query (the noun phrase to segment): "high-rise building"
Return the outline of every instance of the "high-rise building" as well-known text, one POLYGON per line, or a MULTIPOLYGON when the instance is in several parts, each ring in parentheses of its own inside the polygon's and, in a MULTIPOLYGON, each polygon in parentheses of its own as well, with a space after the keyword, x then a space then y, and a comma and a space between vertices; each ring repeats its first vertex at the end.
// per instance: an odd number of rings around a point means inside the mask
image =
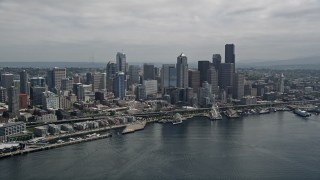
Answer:
POLYGON ((218 77, 218 70, 214 67, 213 66, 209 68, 208 71, 208 82, 211 86, 211 88, 212 94, 219 95, 218 77))
POLYGON ((0 101, 1 103, 5 103, 7 100, 7 89, 1 86, 0 87, 0 101))
POLYGON ((25 94, 29 94, 28 85, 28 75, 26 71, 24 70, 20 72, 20 93, 25 94))
POLYGON ((5 73, 7 74, 2 74, 1 77, 1 86, 7 89, 7 90, 12 86, 13 86, 14 77, 13 74, 5 73))
POLYGON ((45 78, 43 77, 32 77, 30 80, 30 86, 32 87, 36 86, 45 87, 46 82, 45 84, 45 78))
POLYGON ((84 101, 85 99, 84 87, 82 83, 76 83, 74 84, 73 85, 73 92, 76 96, 78 101, 84 101))
POLYGON ((28 95, 26 94, 19 94, 19 109, 24 109, 28 108, 28 95))
POLYGON ((115 77, 114 82, 114 91, 113 91, 116 98, 118 98, 123 99, 125 96, 125 76, 124 72, 118 72, 115 77))
POLYGON ((137 65, 131 65, 130 64, 128 73, 129 75, 129 86, 130 86, 134 84, 139 84, 140 82, 140 78, 139 73, 140 67, 137 65))
POLYGON ((235 64, 235 48, 234 44, 226 44, 225 47, 225 63, 231 63, 235 64))
POLYGON ((126 54, 125 54, 122 52, 118 52, 116 56, 117 71, 125 73, 126 71, 126 54))
POLYGON ((155 78, 162 76, 161 75, 160 71, 161 73, 161 69, 159 67, 155 67, 154 70, 155 74, 155 78))
POLYGON ((150 95, 158 93, 157 92, 157 80, 144 80, 143 84, 145 87, 145 89, 146 95, 150 95))
POLYGON ((176 66, 177 72, 177 87, 180 88, 187 88, 188 86, 188 67, 187 58, 185 54, 181 53, 177 58, 177 62, 176 66))
POLYGON ((101 90, 105 90, 106 88, 106 73, 96 73, 92 75, 92 91, 95 92, 101 90))
POLYGON ((42 93, 42 105, 44 109, 52 109, 56 110, 59 109, 59 99, 58 95, 55 94, 55 93, 48 91, 46 91, 42 93))
POLYGON ((30 99, 33 106, 40 105, 42 105, 42 93, 46 91, 46 88, 45 87, 35 86, 33 87, 31 87, 30 92, 30 99))
POLYGON ((113 80, 118 70, 117 71, 117 66, 116 62, 112 61, 109 61, 107 65, 106 70, 107 82, 106 80, 107 86, 107 90, 109 91, 113 91, 113 80))
POLYGON ((153 64, 149 64, 145 63, 143 66, 143 74, 144 80, 154 80, 155 78, 155 68, 153 64))
POLYGON ((283 74, 283 72, 280 77, 279 91, 281 93, 285 92, 284 91, 284 78, 285 78, 283 74))
POLYGON ((86 75, 86 84, 92 84, 92 73, 91 72, 87 72, 86 75))
POLYGON ((10 88, 9 86, 8 93, 8 104, 9 104, 8 108, 9 112, 11 112, 14 117, 19 115, 19 92, 18 88, 17 88, 13 86, 11 86, 10 88))
POLYGON ((238 99, 240 100, 244 95, 244 83, 245 79, 243 74, 239 73, 235 73, 234 75, 233 90, 233 97, 234 99, 238 99))
POLYGON ((61 81, 61 90, 66 91, 71 91, 73 87, 73 79, 71 78, 62 78, 61 81))
POLYGON ((189 70, 188 73, 188 81, 189 87, 191 87, 192 88, 194 93, 198 93, 198 92, 200 85, 200 72, 196 70, 189 70))
POLYGON ((49 89, 55 89, 60 90, 61 88, 61 82, 62 78, 65 78, 66 76, 66 69, 64 68, 60 68, 57 67, 53 68, 54 69, 48 71, 47 75, 48 85, 49 89))
POLYGON ((220 54, 213 54, 212 59, 212 63, 216 70, 218 71, 219 69, 219 67, 221 63, 221 59, 222 59, 220 54))
POLYGON ((176 68, 174 64, 164 64, 162 65, 161 74, 161 88, 164 93, 164 88, 176 87, 177 85, 177 73, 176 68))
POLYGON ((234 64, 232 63, 221 63, 219 69, 219 77, 218 75, 219 81, 219 87, 222 89, 227 90, 227 89, 232 87, 233 80, 234 68, 234 64))
POLYGON ((50 90, 54 88, 54 84, 53 80, 54 82, 53 77, 53 70, 52 69, 47 71, 46 83, 48 87, 49 90, 50 88, 50 90))
POLYGON ((136 86, 135 94, 136 96, 136 100, 142 100, 146 99, 146 89, 144 85, 140 84, 136 86))
POLYGON ((211 89, 211 85, 207 82, 206 81, 202 83, 202 86, 199 90, 199 103, 200 105, 205 107, 211 103, 212 94, 211 89))
POLYGON ((198 70, 200 73, 200 84, 202 85, 203 82, 208 81, 208 70, 210 67, 210 62, 208 61, 198 61, 198 70))

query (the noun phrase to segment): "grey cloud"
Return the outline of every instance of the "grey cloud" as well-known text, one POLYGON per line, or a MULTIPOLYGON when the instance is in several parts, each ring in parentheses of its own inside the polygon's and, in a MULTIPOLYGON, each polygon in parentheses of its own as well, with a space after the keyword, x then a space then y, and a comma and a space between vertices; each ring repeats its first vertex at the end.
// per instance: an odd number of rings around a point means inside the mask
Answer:
POLYGON ((272 59, 279 59, 304 56, 318 55, 318 51, 314 50, 313 45, 318 44, 320 36, 318 30, 320 26, 319 20, 319 0, 285 0, 281 1, 275 0, 260 1, 250 0, 227 1, 221 0, 187 0, 183 1, 175 0, 155 0, 151 1, 131 0, 93 0, 89 1, 85 0, 2 0, 0 4, 0 61, 9 60, 39 59, 44 60, 60 59, 64 60, 83 60, 94 52, 99 60, 112 59, 117 50, 124 49, 128 55, 128 59, 152 61, 173 60, 179 52, 183 51, 193 60, 210 58, 212 53, 223 53, 224 44, 231 42, 236 43, 237 56, 238 60, 245 59, 266 59, 261 57, 268 56, 272 59), (305 42, 302 48, 297 42, 303 40, 308 40, 310 45, 305 42), (271 53, 279 50, 275 47, 281 47, 281 53, 271 53))

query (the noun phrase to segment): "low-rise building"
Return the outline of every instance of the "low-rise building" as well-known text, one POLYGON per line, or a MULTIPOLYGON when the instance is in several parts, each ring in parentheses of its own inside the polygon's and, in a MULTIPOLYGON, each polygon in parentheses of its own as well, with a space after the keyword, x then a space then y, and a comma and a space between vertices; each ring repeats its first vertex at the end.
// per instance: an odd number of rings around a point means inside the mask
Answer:
POLYGON ((23 122, 13 122, 15 123, 10 123, 2 124, 2 127, 0 124, 0 137, 2 137, 1 139, 7 140, 8 136, 13 135, 19 134, 24 132, 25 130, 26 132, 26 124, 23 122))

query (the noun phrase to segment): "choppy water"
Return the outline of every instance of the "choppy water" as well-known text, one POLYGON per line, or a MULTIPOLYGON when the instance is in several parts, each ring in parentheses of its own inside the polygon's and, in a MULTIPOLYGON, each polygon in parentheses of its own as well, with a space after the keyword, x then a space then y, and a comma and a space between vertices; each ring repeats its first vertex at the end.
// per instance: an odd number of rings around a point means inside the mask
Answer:
POLYGON ((251 116, 234 120, 226 120, 212 122, 205 119, 194 119, 179 125, 148 124, 145 130, 126 135, 115 135, 111 138, 64 147, 0 160, 0 179, 78 179, 192 179, 320 179, 320 116, 314 115, 308 119, 301 118, 289 112, 279 112, 271 114, 256 116, 251 116))

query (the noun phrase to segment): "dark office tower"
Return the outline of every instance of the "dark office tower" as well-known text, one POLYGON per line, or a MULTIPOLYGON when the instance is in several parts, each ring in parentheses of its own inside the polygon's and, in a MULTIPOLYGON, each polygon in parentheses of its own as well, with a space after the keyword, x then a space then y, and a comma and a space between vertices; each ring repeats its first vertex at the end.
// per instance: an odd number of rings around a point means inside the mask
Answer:
POLYGON ((200 84, 202 85, 203 82, 208 81, 208 70, 210 66, 210 62, 208 61, 198 61, 198 70, 200 73, 200 84))
POLYGON ((216 70, 219 70, 219 67, 221 63, 221 59, 222 59, 220 54, 213 54, 212 59, 212 63, 216 70))
POLYGON ((226 44, 225 47, 225 63, 234 63, 235 65, 235 48, 234 44, 226 44))
POLYGON ((161 71, 159 67, 155 67, 154 69, 155 73, 155 76, 156 78, 161 76, 161 72, 160 74, 161 71))
POLYGON ((221 63, 219 69, 219 77, 218 75, 219 81, 219 85, 220 89, 228 90, 228 89, 232 88, 233 80, 234 68, 234 64, 232 63, 221 63))
POLYGON ((5 103, 7 100, 7 89, 3 87, 0 86, 0 101, 1 103, 5 103))
POLYGON ((208 70, 208 82, 211 86, 212 95, 213 94, 214 94, 218 96, 219 94, 218 78, 218 71, 219 70, 215 69, 216 68, 212 66, 212 68, 211 66, 208 70))
POLYGON ((5 73, 7 74, 2 74, 1 77, 1 86, 7 89, 8 90, 12 85, 13 87, 13 78, 14 80, 13 74, 9 74, 5 73))
POLYGON ((155 78, 155 68, 153 64, 149 64, 145 63, 143 66, 143 74, 144 80, 154 80, 155 78))
POLYGON ((233 93, 233 98, 236 99, 241 99, 244 95, 244 81, 245 79, 243 74, 239 73, 235 73, 234 76, 233 89, 232 87, 233 93))
POLYGON ((128 73, 129 77, 129 83, 128 81, 129 86, 133 85, 134 84, 139 84, 140 82, 140 77, 139 72, 140 68, 139 65, 131 65, 130 64, 128 73))
POLYGON ((177 87, 180 88, 187 88, 188 86, 188 68, 187 57, 182 52, 177 58, 177 62, 176 66, 177 72, 177 87))
POLYGON ((46 83, 45 82, 45 78, 41 77, 32 77, 30 80, 30 86, 32 87, 36 86, 45 87, 46 83))
POLYGON ((86 83, 87 85, 92 84, 92 73, 91 72, 87 72, 86 75, 86 83))
POLYGON ((52 90, 54 88, 53 79, 53 70, 48 70, 47 72, 46 83, 48 87, 49 90, 52 90))
POLYGON ((107 86, 107 90, 112 92, 113 90, 113 80, 118 70, 117 71, 117 66, 116 62, 112 61, 109 61, 106 67, 106 76, 107 80, 106 82, 107 86))
POLYGON ((200 72, 196 70, 189 70, 188 73, 188 81, 189 87, 191 87, 192 88, 194 93, 198 93, 198 92, 200 85, 200 72))
POLYGON ((16 87, 12 86, 10 88, 9 86, 8 93, 8 104, 9 104, 8 108, 9 112, 11 112, 12 113, 14 117, 19 115, 19 91, 16 87))
POLYGON ((29 94, 28 87, 28 75, 26 71, 24 70, 20 72, 20 93, 25 94, 29 94))
POLYGON ((118 52, 116 56, 117 71, 120 72, 120 71, 125 73, 126 71, 127 73, 126 68, 126 54, 125 54, 122 52, 118 52))

